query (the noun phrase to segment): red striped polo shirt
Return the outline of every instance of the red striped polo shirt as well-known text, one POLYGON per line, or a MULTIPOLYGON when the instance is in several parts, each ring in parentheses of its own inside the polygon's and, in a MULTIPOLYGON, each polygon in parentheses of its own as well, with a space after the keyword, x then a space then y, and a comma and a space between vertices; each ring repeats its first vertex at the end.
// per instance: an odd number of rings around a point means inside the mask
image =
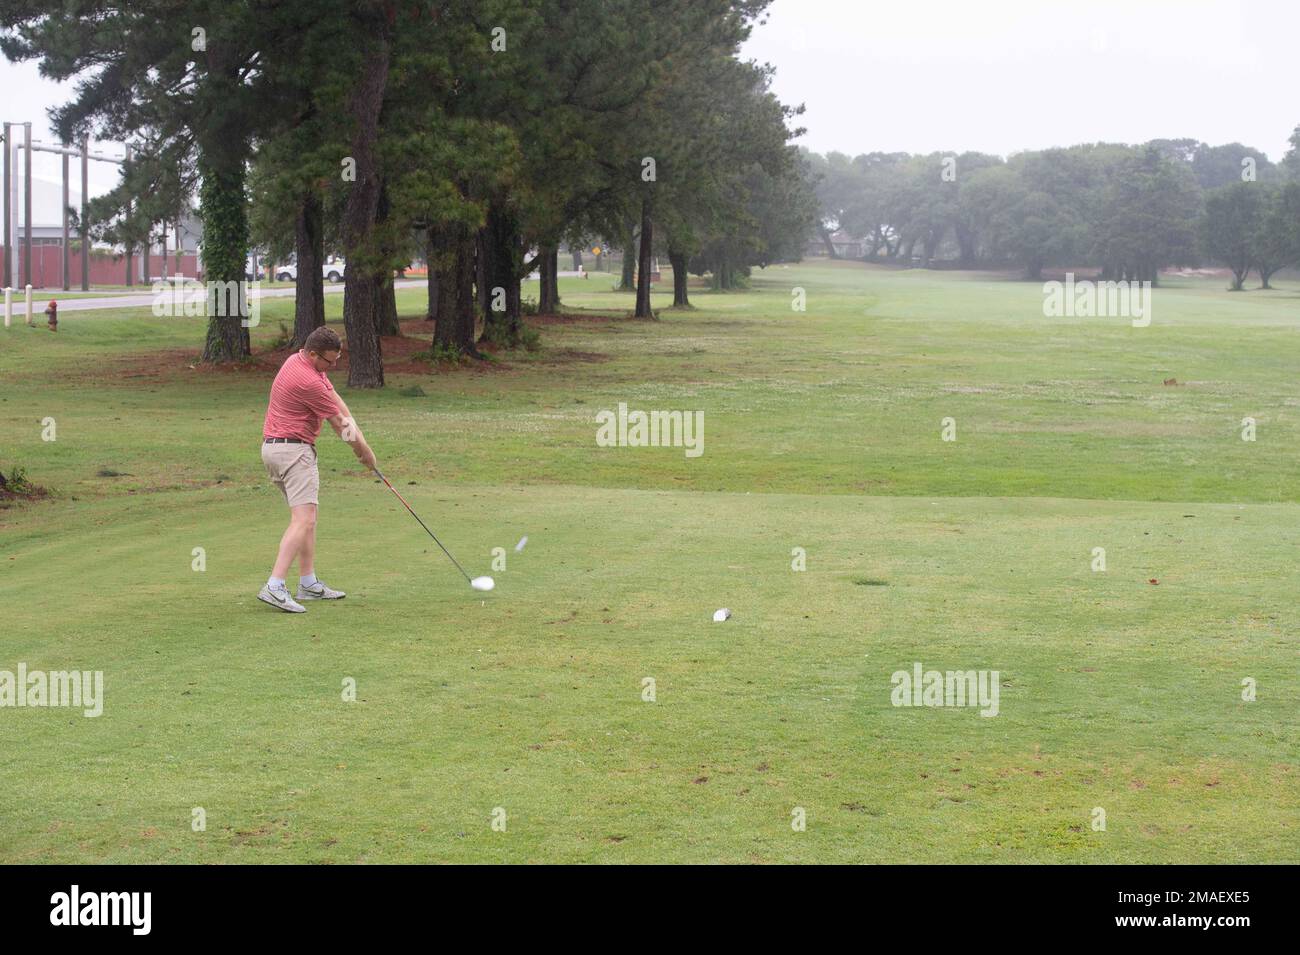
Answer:
POLYGON ((283 363, 273 382, 263 430, 264 437, 296 438, 314 444, 319 434, 322 420, 338 414, 341 410, 336 399, 334 390, 326 374, 315 370, 310 359, 300 351, 293 354, 283 363))

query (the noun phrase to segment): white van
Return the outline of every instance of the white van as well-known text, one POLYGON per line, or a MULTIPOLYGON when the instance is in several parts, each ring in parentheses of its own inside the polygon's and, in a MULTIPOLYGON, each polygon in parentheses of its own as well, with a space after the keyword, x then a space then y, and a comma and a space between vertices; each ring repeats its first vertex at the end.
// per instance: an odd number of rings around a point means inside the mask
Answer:
MULTIPOLYGON (((321 274, 323 278, 330 283, 340 283, 345 276, 345 261, 341 256, 327 255, 322 266, 321 274)), ((287 263, 276 266, 273 273, 276 280, 285 282, 296 281, 298 275, 295 255, 290 257, 287 263)))

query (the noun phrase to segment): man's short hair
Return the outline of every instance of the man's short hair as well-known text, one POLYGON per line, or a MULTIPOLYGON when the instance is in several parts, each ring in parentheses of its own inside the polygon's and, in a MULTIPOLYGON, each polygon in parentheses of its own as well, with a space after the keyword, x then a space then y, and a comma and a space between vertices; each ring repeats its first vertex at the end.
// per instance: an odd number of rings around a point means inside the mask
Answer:
POLYGON ((328 351, 341 351, 341 342, 337 333, 332 329, 326 326, 320 326, 313 330, 306 339, 303 346, 304 350, 321 354, 328 351))

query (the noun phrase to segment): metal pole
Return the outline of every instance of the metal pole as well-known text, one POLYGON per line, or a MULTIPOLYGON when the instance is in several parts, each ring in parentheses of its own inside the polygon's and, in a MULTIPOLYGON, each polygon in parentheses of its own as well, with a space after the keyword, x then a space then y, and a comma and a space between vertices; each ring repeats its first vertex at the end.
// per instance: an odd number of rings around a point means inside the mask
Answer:
POLYGON ((4 256, 2 285, 7 289, 11 288, 13 283, 13 260, 14 250, 13 245, 11 197, 12 173, 11 166, 13 145, 12 140, 12 124, 6 121, 3 125, 4 146, 3 167, 3 234, 4 256))
POLYGON ((32 151, 31 134, 32 126, 31 122, 24 122, 25 151, 24 176, 24 220, 25 224, 24 243, 24 283, 30 287, 32 281, 32 250, 33 246, 32 189, 32 151))
POLYGON ((81 190, 80 217, 82 276, 82 291, 88 291, 90 287, 89 274, 90 250, 87 217, 88 193, 88 167, 89 137, 85 136, 82 140, 81 149, 81 177, 82 183, 81 190))
MULTIPOLYGON (((128 237, 125 241, 126 286, 130 287, 134 285, 132 246, 128 237)), ((132 150, 129 142, 125 147, 124 176, 127 167, 130 163, 132 156, 132 150)), ((131 213, 131 203, 129 198, 126 203, 126 218, 129 224, 131 213)))
POLYGON ((28 326, 32 326, 32 295, 33 287, 29 282, 25 287, 25 306, 26 312, 25 321, 28 326))
POLYGON ((70 289, 70 268, 69 219, 68 213, 70 198, 69 167, 69 156, 65 153, 61 157, 62 171, 62 289, 66 291, 70 289))
MULTIPOLYGON (((12 315, 12 296, 13 288, 6 286, 4 289, 4 326, 7 330, 11 325, 12 315)), ((6 142, 6 148, 9 143, 6 142)))

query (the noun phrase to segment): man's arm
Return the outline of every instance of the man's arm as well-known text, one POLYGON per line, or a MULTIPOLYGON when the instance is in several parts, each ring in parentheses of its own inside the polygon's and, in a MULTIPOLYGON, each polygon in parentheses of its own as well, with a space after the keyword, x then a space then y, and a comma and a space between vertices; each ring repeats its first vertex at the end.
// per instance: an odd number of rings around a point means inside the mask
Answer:
POLYGON ((343 399, 336 394, 335 398, 341 410, 339 413, 326 419, 345 442, 349 444, 359 460, 368 468, 378 471, 376 459, 364 436, 343 399))

